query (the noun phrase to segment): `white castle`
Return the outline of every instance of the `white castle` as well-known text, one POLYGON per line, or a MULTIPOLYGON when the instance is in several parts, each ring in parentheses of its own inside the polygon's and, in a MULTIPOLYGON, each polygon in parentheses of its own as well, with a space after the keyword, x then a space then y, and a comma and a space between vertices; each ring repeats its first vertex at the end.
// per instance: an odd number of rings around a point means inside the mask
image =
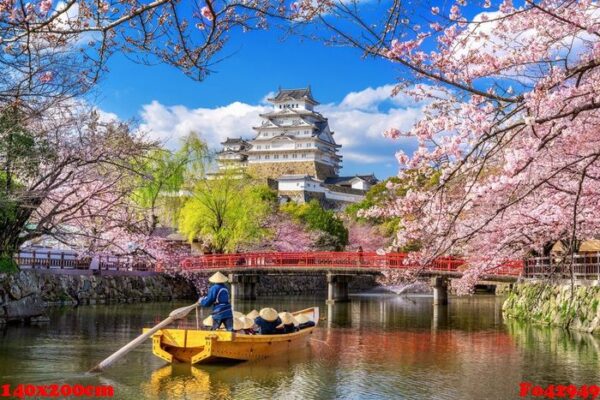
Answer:
POLYGON ((274 97, 268 99, 273 106, 273 110, 261 115, 262 123, 254 129, 256 133, 253 140, 245 140, 241 138, 229 139, 222 142, 223 148, 217 155, 218 166, 221 171, 232 168, 243 170, 251 176, 268 179, 278 190, 280 197, 302 202, 315 198, 323 202, 330 202, 336 206, 361 201, 365 193, 377 180, 373 174, 342 177, 338 176, 343 156, 338 154, 341 147, 335 141, 327 119, 313 108, 319 104, 313 97, 310 87, 303 89, 280 89, 274 97))

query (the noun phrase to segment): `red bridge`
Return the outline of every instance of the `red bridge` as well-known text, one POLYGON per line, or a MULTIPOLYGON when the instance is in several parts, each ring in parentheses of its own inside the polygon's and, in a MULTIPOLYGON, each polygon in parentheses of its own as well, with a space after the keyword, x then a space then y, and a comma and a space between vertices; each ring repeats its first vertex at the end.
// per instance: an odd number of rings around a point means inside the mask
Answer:
MULTIPOLYGON (((291 274, 305 275, 314 274, 326 274, 329 286, 328 301, 332 302, 348 299, 348 283, 354 276, 364 274, 376 275, 386 271, 413 271, 417 276, 433 277, 434 301, 446 302, 447 296, 447 278, 461 276, 466 268, 464 260, 451 257, 442 257, 425 266, 409 262, 407 253, 392 253, 381 255, 370 252, 307 252, 305 253, 249 253, 206 255, 184 258, 180 263, 181 270, 191 272, 208 272, 219 271, 230 274, 234 298, 251 299, 256 298, 255 287, 261 274, 291 274)), ((493 281, 514 282, 523 273, 523 261, 512 261, 488 270, 480 279, 484 281, 493 281)))
MULTIPOLYGON (((408 253, 390 253, 382 255, 372 252, 324 252, 268 253, 245 253, 206 255, 184 258, 180 263, 180 269, 188 271, 219 271, 232 273, 251 272, 275 272, 279 271, 288 273, 293 271, 304 272, 321 272, 378 273, 382 271, 393 270, 415 271, 422 275, 449 275, 454 276, 461 275, 466 268, 465 261, 455 257, 442 257, 425 266, 408 262, 408 253)), ((487 270, 486 276, 498 278, 504 277, 508 280, 514 280, 523 272, 523 261, 512 261, 487 270)))

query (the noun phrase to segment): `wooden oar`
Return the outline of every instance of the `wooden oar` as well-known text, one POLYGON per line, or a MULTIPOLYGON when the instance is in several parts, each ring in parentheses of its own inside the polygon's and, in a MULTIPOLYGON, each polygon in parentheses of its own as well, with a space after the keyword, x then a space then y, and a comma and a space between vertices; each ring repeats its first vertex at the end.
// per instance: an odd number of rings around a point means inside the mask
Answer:
POLYGON ((94 367, 88 372, 100 372, 104 370, 126 354, 138 346, 149 337, 162 328, 170 324, 176 320, 184 318, 192 310, 198 307, 198 302, 192 305, 179 308, 171 312, 168 317, 146 332, 140 335, 94 367))

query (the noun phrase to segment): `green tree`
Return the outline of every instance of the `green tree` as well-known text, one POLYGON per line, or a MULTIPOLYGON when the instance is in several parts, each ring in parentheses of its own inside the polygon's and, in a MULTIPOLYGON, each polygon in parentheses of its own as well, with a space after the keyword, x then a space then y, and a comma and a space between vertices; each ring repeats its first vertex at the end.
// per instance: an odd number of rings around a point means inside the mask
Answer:
POLYGON ((342 220, 338 219, 333 211, 323 209, 317 200, 311 200, 310 202, 302 204, 298 204, 291 202, 281 206, 281 210, 307 226, 309 230, 318 231, 323 232, 317 239, 315 245, 320 248, 325 248, 340 251, 348 244, 348 231, 345 227, 342 220))
POLYGON ((147 231, 148 235, 156 228, 159 223, 165 225, 176 226, 179 219, 179 213, 183 205, 181 192, 204 178, 206 162, 208 158, 207 145, 193 132, 183 139, 181 148, 177 151, 171 151, 163 148, 150 150, 146 157, 140 160, 135 167, 137 173, 134 185, 136 189, 131 193, 132 200, 146 212, 147 231))
POLYGON ((269 234, 264 222, 267 216, 273 211, 276 194, 265 185, 257 185, 237 172, 231 171, 213 179, 204 179, 197 182, 189 198, 185 203, 181 211, 179 221, 179 230, 191 240, 198 238, 208 244, 215 253, 235 252, 241 244, 254 243, 269 234))

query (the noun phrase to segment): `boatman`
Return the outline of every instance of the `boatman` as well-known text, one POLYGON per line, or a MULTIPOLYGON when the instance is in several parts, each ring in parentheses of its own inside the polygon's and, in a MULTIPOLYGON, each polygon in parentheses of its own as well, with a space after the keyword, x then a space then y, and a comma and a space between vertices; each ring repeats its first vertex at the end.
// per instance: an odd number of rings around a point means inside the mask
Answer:
POLYGON ((212 317, 212 330, 218 330, 223 324, 227 331, 233 331, 233 316, 232 307, 230 301, 230 297, 229 290, 225 284, 229 279, 219 271, 208 278, 209 282, 213 284, 210 288, 207 295, 199 300, 200 306, 205 307, 213 306, 212 317))

